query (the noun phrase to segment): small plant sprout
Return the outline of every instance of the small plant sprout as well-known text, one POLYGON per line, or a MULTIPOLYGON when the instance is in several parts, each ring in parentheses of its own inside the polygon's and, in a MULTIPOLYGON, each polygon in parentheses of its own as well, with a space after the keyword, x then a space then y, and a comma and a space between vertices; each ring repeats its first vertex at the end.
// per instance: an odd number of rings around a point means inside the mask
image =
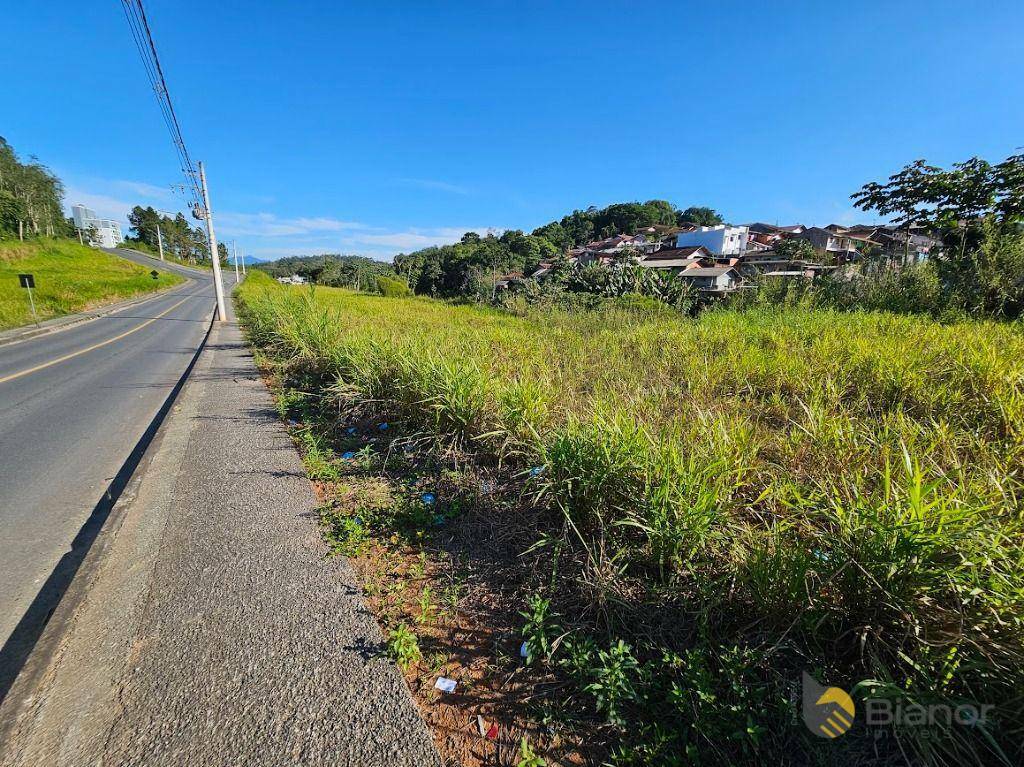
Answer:
POLYGON ((432 623, 436 616, 437 608, 432 601, 432 591, 430 586, 425 586, 422 591, 418 601, 419 613, 415 619, 418 624, 425 625, 432 623))
POLYGON ((386 650, 389 657, 403 670, 407 670, 414 663, 420 660, 422 656, 416 636, 406 624, 401 624, 390 632, 386 644, 386 650))
POLYGON ((520 758, 515 767, 546 767, 546 761, 536 754, 529 742, 528 738, 523 736, 520 742, 519 753, 520 758))

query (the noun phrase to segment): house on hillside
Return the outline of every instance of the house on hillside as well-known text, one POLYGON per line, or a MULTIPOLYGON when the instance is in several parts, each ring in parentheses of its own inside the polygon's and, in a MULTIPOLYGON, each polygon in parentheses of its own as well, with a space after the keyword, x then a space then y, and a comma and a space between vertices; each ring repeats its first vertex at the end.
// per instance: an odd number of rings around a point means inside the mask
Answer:
POLYGON ((683 231, 673 235, 670 239, 672 246, 677 248, 689 246, 703 246, 716 255, 741 255, 746 251, 749 232, 747 226, 734 226, 722 224, 715 226, 704 226, 696 227, 689 231, 683 231))
POLYGON ((844 234, 820 227, 811 227, 795 235, 797 238, 807 240, 815 250, 834 259, 838 263, 842 264, 857 259, 859 254, 852 239, 844 234))
POLYGON ((883 253, 893 265, 906 265, 924 262, 933 256, 942 249, 942 241, 931 236, 924 229, 912 228, 908 234, 907 229, 902 229, 886 226, 876 228, 870 236, 873 243, 877 244, 883 253))
POLYGON ((585 247, 586 251, 598 253, 612 253, 620 251, 626 248, 632 248, 644 252, 651 252, 659 247, 660 241, 656 236, 649 237, 642 233, 630 235, 623 234, 587 243, 585 247))
POLYGON ((731 266, 717 266, 713 267, 692 267, 679 272, 677 277, 689 283, 691 287, 705 293, 712 293, 723 294, 738 288, 742 281, 741 277, 737 269, 731 266))
MULTIPOLYGON (((540 262, 537 269, 528 276, 532 279, 539 279, 547 275, 551 272, 555 262, 550 260, 540 262)), ((581 255, 575 255, 570 250, 570 254, 566 256, 566 262, 572 267, 578 263, 583 263, 581 255)))
POLYGON ((494 292, 511 289, 511 288, 523 285, 525 281, 523 272, 513 272, 500 276, 495 282, 493 288, 494 292))
POLYGON ((72 216, 74 225, 80 236, 84 236, 91 233, 91 238, 88 244, 95 247, 116 248, 125 241, 121 231, 119 223, 115 220, 98 218, 94 211, 80 204, 72 205, 72 216))
POLYGON ((703 267, 712 267, 716 265, 716 259, 713 253, 703 246, 690 246, 681 248, 665 248, 644 256, 637 262, 641 267, 659 270, 665 270, 677 273, 687 269, 703 267))
POLYGON ((747 247, 747 251, 767 250, 780 240, 805 231, 804 225, 781 226, 759 222, 746 225, 749 232, 747 247))
POLYGON ((292 274, 294 275, 278 277, 277 281, 282 284, 291 285, 301 285, 306 283, 305 278, 296 274, 292 274))

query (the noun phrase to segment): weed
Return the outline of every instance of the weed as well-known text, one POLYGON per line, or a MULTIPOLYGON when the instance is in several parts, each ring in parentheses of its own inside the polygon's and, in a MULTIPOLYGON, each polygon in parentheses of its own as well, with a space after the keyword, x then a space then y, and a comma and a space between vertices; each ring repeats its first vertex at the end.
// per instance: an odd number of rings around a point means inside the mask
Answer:
POLYGON ((623 713, 624 706, 637 703, 637 693, 634 685, 639 669, 639 665, 630 647, 620 639, 608 651, 598 650, 595 664, 587 671, 591 681, 584 689, 594 697, 598 711, 603 712, 609 723, 617 727, 623 727, 626 723, 623 713))
POLYGON ((525 621, 523 633, 527 646, 527 662, 537 659, 549 660, 555 649, 554 644, 561 630, 555 621, 556 616, 552 614, 550 600, 535 594, 529 597, 527 603, 527 610, 520 613, 525 621))
POLYGON ((415 619, 417 624, 422 625, 427 625, 432 623, 436 619, 437 608, 432 601, 432 589, 428 586, 424 586, 418 601, 419 612, 415 619))
MULTIPOLYGON (((522 531, 559 544, 530 550, 541 572, 558 571, 522 612, 529 661, 570 677, 623 746, 654 762, 676 753, 707 763, 821 761, 819 745, 793 726, 792 686, 802 668, 822 668, 851 686, 864 679, 921 700, 995 702, 999 727, 958 729, 955 755, 913 737, 899 740, 908 760, 933 765, 962 761, 962 754, 1012 753, 1024 724, 1019 692, 1024 686, 1024 478, 1024 336, 1009 324, 792 308, 707 311, 695 320, 674 315, 528 309, 519 315, 418 299, 374 298, 336 289, 298 295, 254 274, 239 290, 248 335, 277 367, 286 385, 316 394, 317 408, 362 402, 443 447, 454 445, 514 485, 539 508, 542 528, 522 531)), ((422 542, 457 512, 405 497, 363 519, 369 528, 406 542, 422 542)), ((310 476, 330 477, 337 471, 330 445, 299 436, 310 476)), ((832 754, 861 754, 866 734, 859 730, 830 745, 832 754)))
POLYGON ((407 625, 403 623, 390 631, 386 643, 386 653, 402 670, 408 670, 411 665, 421 660, 422 656, 417 637, 407 625))
POLYGON ((530 744, 528 738, 524 736, 520 740, 519 755, 520 758, 515 767, 545 767, 546 761, 537 755, 530 744))
POLYGON ((321 510, 320 515, 321 524, 324 534, 333 554, 349 557, 357 556, 363 552, 370 539, 369 532, 361 519, 339 513, 332 508, 328 507, 321 510))

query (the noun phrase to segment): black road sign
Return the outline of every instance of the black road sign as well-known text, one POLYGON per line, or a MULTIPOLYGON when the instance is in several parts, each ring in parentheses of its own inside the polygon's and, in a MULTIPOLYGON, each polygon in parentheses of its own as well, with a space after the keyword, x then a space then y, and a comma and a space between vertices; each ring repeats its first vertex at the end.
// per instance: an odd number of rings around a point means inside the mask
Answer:
POLYGON ((152 277, 154 280, 158 279, 159 275, 158 271, 154 269, 150 273, 152 277))
POLYGON ((18 274, 19 280, 21 288, 35 288, 34 278, 33 274, 18 274))

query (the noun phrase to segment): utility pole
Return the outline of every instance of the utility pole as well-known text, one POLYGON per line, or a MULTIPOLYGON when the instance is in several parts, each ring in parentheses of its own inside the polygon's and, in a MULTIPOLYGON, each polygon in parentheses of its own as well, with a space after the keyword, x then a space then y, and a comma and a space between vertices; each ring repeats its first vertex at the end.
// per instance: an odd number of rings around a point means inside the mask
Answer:
POLYGON ((242 270, 242 275, 244 276, 246 275, 245 260, 245 255, 244 252, 242 258, 241 262, 242 270))
POLYGON ((159 257, 161 261, 165 261, 163 248, 162 235, 159 220, 157 224, 158 243, 159 257))
POLYGON ((76 231, 81 245, 84 245, 84 243, 81 229, 76 227, 76 231))
POLYGON ((232 250, 234 263, 235 277, 235 284, 239 283, 239 269, 237 251, 236 245, 234 239, 232 242, 232 250))
POLYGON ((198 164, 198 170, 203 198, 203 208, 213 269, 217 306, 218 320, 222 322, 227 320, 219 258, 214 228, 204 165, 201 160, 198 164))

